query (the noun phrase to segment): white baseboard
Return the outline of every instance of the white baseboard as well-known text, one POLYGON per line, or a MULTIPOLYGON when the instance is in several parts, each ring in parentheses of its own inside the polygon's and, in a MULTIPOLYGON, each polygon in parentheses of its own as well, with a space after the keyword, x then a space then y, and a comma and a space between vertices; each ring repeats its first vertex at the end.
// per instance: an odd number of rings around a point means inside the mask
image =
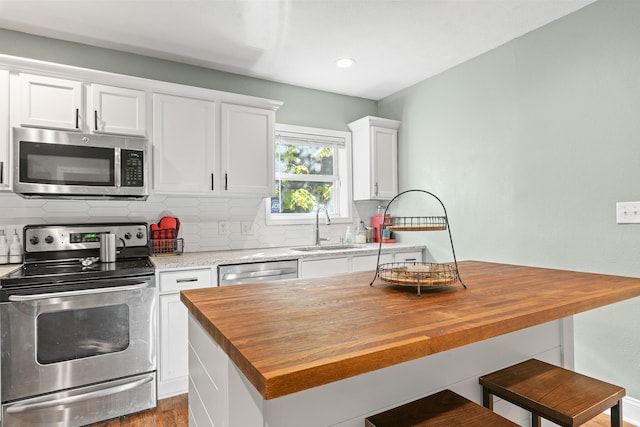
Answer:
POLYGON ((640 400, 631 397, 625 396, 623 399, 623 417, 624 421, 628 422, 637 426, 640 426, 640 400))

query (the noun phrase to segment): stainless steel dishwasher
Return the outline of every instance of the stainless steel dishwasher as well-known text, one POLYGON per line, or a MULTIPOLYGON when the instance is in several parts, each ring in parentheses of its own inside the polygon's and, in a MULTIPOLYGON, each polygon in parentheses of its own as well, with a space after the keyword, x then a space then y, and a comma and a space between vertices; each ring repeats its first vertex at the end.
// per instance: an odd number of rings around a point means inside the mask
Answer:
POLYGON ((298 260, 286 260, 284 261, 269 261, 254 263, 249 263, 222 265, 218 266, 218 285, 221 286, 250 283, 269 281, 294 278, 298 277, 298 260))

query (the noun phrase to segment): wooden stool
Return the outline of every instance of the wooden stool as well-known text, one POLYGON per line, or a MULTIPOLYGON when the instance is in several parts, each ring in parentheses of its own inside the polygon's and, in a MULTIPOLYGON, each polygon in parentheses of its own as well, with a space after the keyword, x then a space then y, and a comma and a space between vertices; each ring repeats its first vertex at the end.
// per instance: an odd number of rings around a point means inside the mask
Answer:
POLYGON ((483 388, 483 406, 493 410, 493 394, 532 413, 532 427, 540 427, 540 416, 564 427, 580 426, 611 407, 611 426, 620 427, 622 423, 622 399, 625 395, 625 389, 566 369, 537 360, 532 359, 480 377, 479 381, 483 388))
POLYGON ((474 427, 518 427, 518 425, 475 403, 449 390, 445 390, 440 392, 386 411, 369 417, 365 419, 365 427, 453 427, 457 426, 474 427))

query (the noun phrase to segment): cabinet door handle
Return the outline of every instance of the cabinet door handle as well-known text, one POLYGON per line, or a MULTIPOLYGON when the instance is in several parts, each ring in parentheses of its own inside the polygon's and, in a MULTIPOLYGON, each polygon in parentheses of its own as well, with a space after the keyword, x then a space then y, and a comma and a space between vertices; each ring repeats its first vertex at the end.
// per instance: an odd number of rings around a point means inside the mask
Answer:
POLYGON ((75 125, 76 129, 79 129, 79 108, 76 108, 76 114, 75 125))
POLYGON ((94 110, 94 125, 95 131, 98 131, 98 111, 96 110, 94 110))
POLYGON ((4 184, 4 161, 0 161, 0 184, 4 184))
POLYGON ((225 173, 225 181, 224 188, 226 192, 228 189, 228 173, 225 173))
POLYGON ((374 195, 376 195, 377 197, 378 193, 378 184, 376 181, 374 188, 374 195))
POLYGON ((211 173, 211 189, 213 192, 215 188, 214 173, 211 173))

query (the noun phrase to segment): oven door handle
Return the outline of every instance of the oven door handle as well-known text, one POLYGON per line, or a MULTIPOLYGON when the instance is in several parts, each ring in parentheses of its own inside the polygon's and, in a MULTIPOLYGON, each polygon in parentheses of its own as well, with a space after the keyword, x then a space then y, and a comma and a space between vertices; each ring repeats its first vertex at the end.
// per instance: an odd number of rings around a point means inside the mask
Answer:
POLYGON ((57 406, 86 401, 91 399, 95 399, 131 390, 150 382, 153 380, 153 376, 150 375, 130 382, 102 389, 95 390, 80 394, 54 399, 48 398, 45 400, 29 403, 20 404, 6 408, 7 413, 22 413, 35 410, 45 409, 57 406))
POLYGON ((7 298, 12 302, 21 302, 38 300, 59 297, 63 297, 87 295, 92 295, 98 293, 102 293, 126 291, 131 291, 145 288, 150 284, 146 282, 142 282, 135 284, 122 286, 102 288, 97 288, 82 290, 56 292, 28 295, 11 295, 7 298))

